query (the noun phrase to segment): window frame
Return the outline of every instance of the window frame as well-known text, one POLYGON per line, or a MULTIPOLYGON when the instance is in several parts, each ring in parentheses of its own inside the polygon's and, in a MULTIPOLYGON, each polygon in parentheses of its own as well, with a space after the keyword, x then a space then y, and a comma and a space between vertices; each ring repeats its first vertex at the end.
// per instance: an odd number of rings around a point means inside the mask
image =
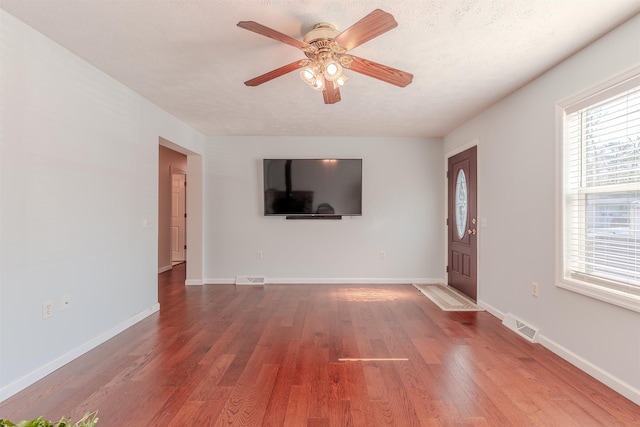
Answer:
POLYGON ((571 274, 568 267, 570 254, 565 249, 565 220, 565 199, 569 192, 567 184, 567 172, 565 151, 569 145, 565 126, 567 115, 586 107, 617 95, 640 85, 640 65, 631 68, 601 83, 556 103, 556 246, 556 286, 571 291, 631 310, 640 312, 640 287, 628 286, 587 277, 579 278, 580 274, 571 274))

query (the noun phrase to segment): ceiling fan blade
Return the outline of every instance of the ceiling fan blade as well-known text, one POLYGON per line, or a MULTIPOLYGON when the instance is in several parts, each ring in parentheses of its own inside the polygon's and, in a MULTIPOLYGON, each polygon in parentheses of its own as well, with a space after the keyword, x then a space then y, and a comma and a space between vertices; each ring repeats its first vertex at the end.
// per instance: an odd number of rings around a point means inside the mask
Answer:
POLYGON ((245 82, 245 85, 250 86, 257 86, 264 83, 288 73, 303 67, 305 62, 299 60, 276 69, 254 78, 245 82))
POLYGON ((325 88, 323 91, 323 95, 325 104, 333 104, 339 102, 341 99, 341 95, 339 89, 339 87, 332 82, 325 79, 325 88))
POLYGON ((398 26, 398 24, 392 15, 379 9, 376 9, 354 24, 337 35, 334 39, 340 46, 346 50, 350 50, 398 26))
POLYGON ((351 55, 344 55, 352 60, 350 64, 344 66, 351 70, 383 81, 400 87, 404 87, 411 83, 413 79, 413 75, 409 73, 384 65, 371 61, 351 55))
POLYGON ((236 25, 239 27, 256 33, 298 48, 306 52, 314 53, 318 50, 314 46, 294 38, 253 21, 241 21, 236 25))

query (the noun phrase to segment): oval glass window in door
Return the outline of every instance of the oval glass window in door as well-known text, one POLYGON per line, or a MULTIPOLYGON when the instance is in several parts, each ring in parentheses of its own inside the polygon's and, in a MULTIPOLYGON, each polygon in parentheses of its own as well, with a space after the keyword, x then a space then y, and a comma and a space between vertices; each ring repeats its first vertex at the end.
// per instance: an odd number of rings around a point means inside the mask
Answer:
POLYGON ((458 238, 461 239, 464 237, 467 223, 467 207, 468 201, 466 176, 463 169, 460 169, 456 178, 455 197, 455 204, 456 226, 458 238))

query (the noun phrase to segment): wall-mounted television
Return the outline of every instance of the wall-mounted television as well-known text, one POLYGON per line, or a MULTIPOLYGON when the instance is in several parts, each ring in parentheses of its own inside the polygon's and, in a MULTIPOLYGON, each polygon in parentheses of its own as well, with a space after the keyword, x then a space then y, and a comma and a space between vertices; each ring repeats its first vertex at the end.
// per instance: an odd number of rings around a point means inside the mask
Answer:
POLYGON ((362 159, 263 159, 264 209, 264 216, 282 215, 292 219, 321 218, 338 219, 344 216, 362 216, 362 159))

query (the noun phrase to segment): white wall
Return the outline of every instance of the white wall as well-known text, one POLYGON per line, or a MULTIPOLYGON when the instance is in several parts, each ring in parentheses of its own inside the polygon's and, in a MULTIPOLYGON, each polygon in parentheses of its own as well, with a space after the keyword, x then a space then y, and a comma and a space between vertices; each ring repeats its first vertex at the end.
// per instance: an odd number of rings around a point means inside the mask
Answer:
POLYGON ((479 138, 479 217, 487 219, 487 229, 481 229, 479 278, 480 282, 479 300, 500 315, 510 313, 540 328, 542 343, 640 404, 640 314, 555 287, 555 181, 556 149, 555 105, 558 101, 604 80, 640 62, 640 15, 632 20, 569 59, 445 137, 445 154, 474 139, 479 138), (530 292, 532 280, 540 284, 539 298, 531 297, 530 292))
POLYGON ((368 282, 397 283, 418 280, 442 279, 443 254, 440 243, 444 237, 442 204, 444 180, 442 143, 439 139, 402 138, 243 137, 210 138, 206 146, 204 185, 204 259, 205 283, 232 283, 237 275, 264 275, 269 282, 336 282, 347 283, 368 282), (335 220, 286 220, 280 217, 263 217, 262 158, 363 158, 363 216, 335 220), (256 259, 256 251, 262 251, 263 259, 256 259), (379 251, 385 251, 386 259, 379 259, 379 251))
POLYGON ((131 324, 157 310, 157 270, 158 150, 159 136, 184 145, 193 153, 202 150, 204 137, 117 82, 6 13, 0 10, 0 87, 0 183, 0 401, 131 324), (54 316, 42 320, 42 303, 49 300, 54 304, 54 316), (72 299, 69 310, 61 312, 62 298, 67 295, 72 299), (142 227, 145 219, 151 220, 151 227, 142 227))

